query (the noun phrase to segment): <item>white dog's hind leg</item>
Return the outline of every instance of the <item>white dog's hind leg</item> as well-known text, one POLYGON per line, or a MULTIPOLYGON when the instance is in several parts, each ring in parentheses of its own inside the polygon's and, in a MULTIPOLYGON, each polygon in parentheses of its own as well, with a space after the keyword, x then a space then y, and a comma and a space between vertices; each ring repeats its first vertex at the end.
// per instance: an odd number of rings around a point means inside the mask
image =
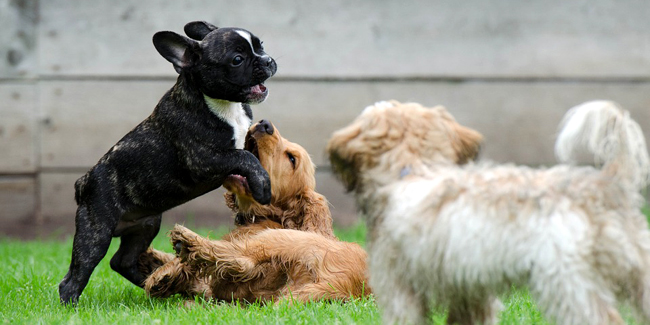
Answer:
POLYGON ((378 267, 391 259, 383 259, 387 255, 381 254, 371 254, 376 252, 371 249, 370 272, 369 280, 377 303, 383 313, 383 324, 395 325, 396 324, 410 324, 414 325, 421 324, 426 324, 430 322, 427 318, 430 308, 428 301, 421 292, 416 291, 414 287, 407 283, 404 276, 395 271, 396 267, 378 267))
MULTIPOLYGON (((565 324, 589 324, 593 325, 626 324, 623 320, 615 307, 615 295, 608 289, 604 283, 593 281, 583 274, 579 274, 574 267, 572 271, 561 274, 555 274, 544 279, 538 277, 532 281, 530 289, 531 294, 538 303, 540 309, 549 319, 560 325, 565 324)), ((571 270, 572 265, 566 265, 565 270, 571 270)))
POLYGON ((392 290, 389 292, 383 292, 379 295, 373 286, 378 305, 383 309, 383 324, 398 325, 404 324, 417 325, 430 323, 429 316, 429 306, 426 299, 415 293, 413 289, 409 287, 404 287, 390 286, 392 290))
POLYGON ((641 270, 642 274, 638 276, 638 279, 637 283, 633 284, 633 287, 639 289, 634 291, 631 297, 629 297, 632 305, 635 309, 637 317, 641 317, 644 321, 643 324, 650 324, 650 268, 645 270, 641 270))
POLYGON ((463 299, 459 299, 450 303, 448 316, 447 319, 447 324, 475 324, 492 325, 498 323, 498 314, 503 309, 503 305, 498 298, 491 296, 489 297, 481 298, 477 299, 474 297, 463 299))

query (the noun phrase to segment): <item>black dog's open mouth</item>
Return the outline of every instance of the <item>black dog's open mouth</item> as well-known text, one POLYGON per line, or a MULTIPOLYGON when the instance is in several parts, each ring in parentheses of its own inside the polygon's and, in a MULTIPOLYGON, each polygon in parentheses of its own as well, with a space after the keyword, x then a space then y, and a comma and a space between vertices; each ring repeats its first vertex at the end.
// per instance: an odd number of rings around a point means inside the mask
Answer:
POLYGON ((255 95, 259 94, 263 94, 267 92, 269 90, 263 85, 265 84, 261 83, 250 88, 251 94, 255 94, 255 95))
POLYGON ((260 103, 264 101, 268 95, 268 90, 263 83, 260 83, 249 88, 248 99, 250 104, 260 103))

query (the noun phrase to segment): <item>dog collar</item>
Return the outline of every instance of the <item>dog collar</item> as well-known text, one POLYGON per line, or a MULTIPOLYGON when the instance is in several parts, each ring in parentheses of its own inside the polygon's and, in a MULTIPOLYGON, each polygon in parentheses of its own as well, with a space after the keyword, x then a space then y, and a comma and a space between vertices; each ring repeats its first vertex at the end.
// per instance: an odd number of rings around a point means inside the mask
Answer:
POLYGON ((256 220, 256 215, 248 216, 242 213, 237 213, 235 217, 235 225, 241 226, 249 224, 254 224, 256 220))
POLYGON ((411 167, 409 164, 401 169, 399 178, 401 179, 405 177, 411 173, 411 167))

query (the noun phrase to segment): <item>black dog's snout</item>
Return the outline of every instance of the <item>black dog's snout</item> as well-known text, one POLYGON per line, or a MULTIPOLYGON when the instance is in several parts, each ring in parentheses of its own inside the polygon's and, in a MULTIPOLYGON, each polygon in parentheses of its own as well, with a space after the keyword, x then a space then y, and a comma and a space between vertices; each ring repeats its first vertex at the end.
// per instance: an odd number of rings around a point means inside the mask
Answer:
POLYGON ((268 135, 272 135, 274 133, 274 129, 272 124, 267 120, 260 120, 256 126, 255 131, 260 132, 264 132, 268 134, 268 135))
POLYGON ((267 66, 271 66, 273 62, 273 59, 270 57, 268 57, 267 61, 266 59, 266 64, 267 66))

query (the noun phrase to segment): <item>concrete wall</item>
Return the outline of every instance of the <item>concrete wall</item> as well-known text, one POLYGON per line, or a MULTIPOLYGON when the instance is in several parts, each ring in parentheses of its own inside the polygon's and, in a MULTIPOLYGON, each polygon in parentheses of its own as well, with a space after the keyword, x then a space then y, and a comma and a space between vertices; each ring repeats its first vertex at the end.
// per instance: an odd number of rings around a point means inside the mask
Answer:
MULTIPOLYGON (((32 234, 69 231, 74 219, 73 182, 89 168, 124 134, 150 114, 157 101, 176 79, 172 66, 153 49, 151 37, 158 30, 182 31, 184 24, 193 20, 207 20, 218 26, 243 26, 262 38, 267 52, 276 58, 279 67, 277 75, 267 83, 271 93, 268 101, 254 108, 255 119, 270 118, 286 137, 305 146, 319 166, 318 189, 332 201, 335 222, 344 226, 356 220, 352 201, 330 175, 323 149, 330 134, 356 116, 365 106, 379 100, 392 99, 447 106, 460 122, 477 129, 486 136, 483 158, 535 165, 554 163, 552 148, 558 120, 569 107, 590 99, 613 99, 627 108, 650 136, 650 2, 643 0, 610 0, 386 1, 379 0, 349 1, 221 1, 170 1, 0 0, 0 235, 28 230, 32 234)), ((209 226, 232 222, 218 190, 167 213, 166 222, 184 221, 209 226)))

